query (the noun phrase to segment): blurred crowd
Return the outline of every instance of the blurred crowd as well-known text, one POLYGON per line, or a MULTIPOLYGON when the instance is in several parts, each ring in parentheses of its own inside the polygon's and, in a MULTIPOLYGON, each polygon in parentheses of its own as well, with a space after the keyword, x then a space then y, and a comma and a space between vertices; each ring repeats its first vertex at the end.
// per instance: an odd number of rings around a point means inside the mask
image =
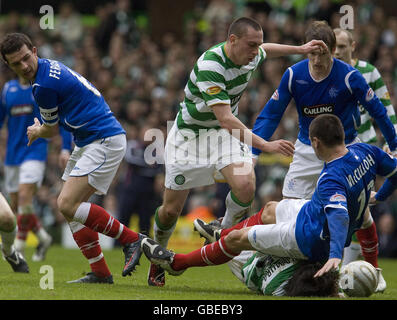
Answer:
MULTIPOLYGON (((264 32, 264 41, 297 45, 302 43, 305 27, 311 20, 327 20, 332 27, 339 27, 341 1, 288 0, 272 1, 215 0, 197 1, 195 7, 185 15, 182 37, 165 31, 160 41, 154 41, 150 33, 150 16, 146 16, 148 24, 139 23, 129 0, 119 0, 94 7, 95 23, 85 23, 81 15, 69 2, 63 2, 56 14, 54 29, 41 30, 38 14, 7 13, 0 22, 0 39, 8 32, 25 32, 31 37, 40 57, 59 60, 82 75, 95 85, 105 98, 114 113, 126 130, 129 143, 127 154, 107 197, 92 199, 100 203, 111 213, 127 224, 132 213, 140 215, 140 232, 149 232, 150 221, 155 209, 161 202, 164 178, 164 168, 160 165, 149 165, 142 161, 145 148, 152 141, 145 141, 143 137, 148 128, 160 129, 166 135, 168 121, 173 121, 183 98, 183 90, 191 70, 200 54, 213 45, 226 40, 228 26, 236 17, 245 16, 254 18, 262 25, 264 32)), ((368 0, 349 1, 354 9, 354 36, 358 45, 354 57, 368 61, 378 68, 389 90, 393 106, 397 106, 397 17, 389 16, 387 10, 368 0)), ((257 115, 276 89, 286 68, 305 57, 299 56, 266 60, 252 77, 248 87, 239 104, 239 118, 251 129, 257 115)), ((51 142, 46 178, 36 200, 37 211, 46 226, 55 227, 63 222, 56 208, 56 198, 60 189, 62 168, 58 166, 57 158, 61 143, 58 137, 51 142)), ((280 200, 282 183, 290 159, 262 154, 256 169, 257 177, 257 195, 254 204, 254 211, 270 200, 280 200)), ((375 208, 373 212, 380 236, 380 256, 397 256, 396 242, 397 194, 386 203, 375 208)), ((217 217, 224 215, 223 200, 228 191, 227 185, 218 184, 192 191, 183 213, 187 214, 200 207, 217 217)), ((292 101, 273 138, 295 140, 297 136, 297 114, 292 101)), ((7 67, 2 64, 0 74, 0 87, 13 76, 7 67)), ((6 132, 2 129, 0 155, 4 159, 6 132)), ((379 146, 384 143, 379 134, 379 146)))

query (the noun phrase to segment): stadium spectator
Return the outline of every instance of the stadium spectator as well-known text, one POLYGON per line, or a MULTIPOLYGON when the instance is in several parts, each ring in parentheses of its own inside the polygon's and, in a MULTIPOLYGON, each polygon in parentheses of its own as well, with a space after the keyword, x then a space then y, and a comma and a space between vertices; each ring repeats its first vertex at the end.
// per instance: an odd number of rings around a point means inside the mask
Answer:
POLYGON ((66 1, 60 4, 59 13, 56 18, 55 21, 54 29, 51 35, 53 37, 60 37, 65 46, 70 50, 76 48, 83 35, 83 29, 81 17, 79 13, 75 9, 71 2, 66 1))
MULTIPOLYGON (((138 215, 139 219, 139 232, 148 235, 151 228, 151 219, 155 210, 162 201, 154 197, 155 193, 155 179, 163 170, 163 166, 159 164, 148 164, 145 160, 145 151, 148 145, 153 142, 144 139, 147 130, 152 129, 146 125, 139 125, 136 136, 129 134, 127 136, 127 145, 126 154, 124 159, 128 167, 123 179, 120 182, 118 196, 118 219, 123 224, 129 227, 131 217, 134 213, 138 215)), ((161 158, 162 155, 155 155, 161 158)))

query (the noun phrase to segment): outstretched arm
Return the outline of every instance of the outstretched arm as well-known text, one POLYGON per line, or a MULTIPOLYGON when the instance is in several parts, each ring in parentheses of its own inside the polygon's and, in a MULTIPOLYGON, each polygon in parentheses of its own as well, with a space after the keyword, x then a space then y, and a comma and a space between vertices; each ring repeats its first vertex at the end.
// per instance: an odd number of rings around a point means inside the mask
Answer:
POLYGON ((213 111, 220 124, 221 127, 228 130, 231 134, 244 143, 254 147, 262 151, 272 153, 278 153, 282 154, 286 156, 292 156, 294 151, 294 146, 291 142, 286 140, 266 141, 260 137, 255 134, 250 130, 236 117, 232 114, 230 106, 222 104, 218 104, 212 106, 213 111))
POLYGON ((321 52, 328 50, 326 44, 321 40, 312 40, 305 44, 298 46, 278 44, 276 43, 264 43, 260 46, 265 50, 267 58, 272 58, 296 54, 306 54, 317 50, 321 52))

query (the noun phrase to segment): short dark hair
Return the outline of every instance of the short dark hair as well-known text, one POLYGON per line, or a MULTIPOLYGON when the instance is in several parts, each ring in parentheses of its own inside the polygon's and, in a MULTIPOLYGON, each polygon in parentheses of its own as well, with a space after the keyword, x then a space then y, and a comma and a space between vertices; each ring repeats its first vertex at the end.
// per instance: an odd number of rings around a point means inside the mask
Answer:
POLYGON ((33 50, 33 45, 29 37, 26 35, 22 33, 8 33, 3 39, 0 46, 0 51, 3 59, 7 62, 7 60, 5 56, 6 54, 10 54, 20 50, 23 46, 24 45, 26 45, 29 50, 33 50))
POLYGON ((330 51, 331 52, 335 49, 336 45, 336 39, 334 31, 332 29, 326 21, 313 21, 308 27, 305 32, 304 39, 304 43, 308 42, 312 40, 321 40, 326 44, 330 51))
POLYGON ((250 27, 257 31, 262 31, 262 27, 261 26, 258 22, 253 19, 246 17, 242 17, 233 21, 230 26, 228 32, 228 37, 232 34, 236 35, 236 36, 240 37, 246 33, 248 27, 250 27))
POLYGON ((293 275, 287 283, 285 287, 285 295, 293 297, 308 297, 312 296, 321 297, 326 297, 337 296, 339 288, 338 284, 339 276, 338 271, 330 271, 319 277, 313 278, 316 272, 324 265, 318 262, 316 263, 311 263, 307 261, 303 261, 300 267, 295 271, 293 275))
POLYGON ((311 123, 309 127, 309 135, 310 139, 317 138, 328 147, 333 147, 344 143, 345 135, 343 126, 341 120, 336 116, 332 114, 323 114, 316 117, 311 123))

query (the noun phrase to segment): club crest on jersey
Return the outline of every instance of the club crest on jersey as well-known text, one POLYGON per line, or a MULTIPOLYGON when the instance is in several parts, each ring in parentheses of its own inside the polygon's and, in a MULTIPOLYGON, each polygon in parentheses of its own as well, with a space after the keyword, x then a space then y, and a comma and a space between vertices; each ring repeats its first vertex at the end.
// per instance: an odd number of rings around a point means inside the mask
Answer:
POLYGON ((333 114, 334 112, 334 105, 330 104, 319 104, 321 105, 310 106, 306 106, 302 108, 303 114, 304 116, 311 117, 315 117, 322 114, 333 114))
POLYGON ((374 92, 372 88, 369 88, 366 95, 366 100, 367 102, 373 99, 374 95, 374 92))
POLYGON ((344 195, 336 193, 337 194, 335 194, 330 198, 330 202, 346 202, 346 197, 344 195))
POLYGON ((206 91, 206 93, 210 95, 214 95, 219 93, 221 92, 221 88, 218 86, 213 86, 209 88, 206 91))
POLYGON ((334 86, 330 88, 329 92, 329 96, 333 98, 335 98, 338 94, 339 90, 337 90, 334 86))
POLYGON ((278 101, 279 99, 279 94, 277 89, 276 89, 271 98, 272 99, 278 101))

